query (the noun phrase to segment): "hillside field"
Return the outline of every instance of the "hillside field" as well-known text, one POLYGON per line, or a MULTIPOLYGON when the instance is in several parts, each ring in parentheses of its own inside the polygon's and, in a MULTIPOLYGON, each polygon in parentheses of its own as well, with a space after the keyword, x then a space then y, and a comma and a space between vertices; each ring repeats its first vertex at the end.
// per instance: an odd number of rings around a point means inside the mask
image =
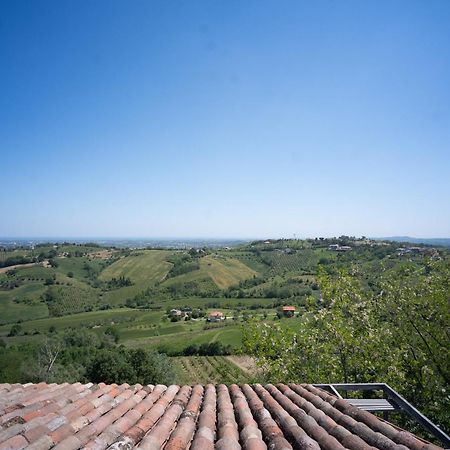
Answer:
POLYGON ((123 257, 109 266, 101 272, 99 279, 104 281, 122 276, 130 278, 134 284, 144 284, 148 282, 162 281, 170 269, 171 265, 165 258, 172 252, 161 250, 146 250, 133 253, 129 256, 123 257))
POLYGON ((256 374, 255 370, 244 370, 234 362, 239 361, 239 357, 233 357, 237 359, 233 361, 230 357, 224 356, 195 356, 185 357, 175 357, 171 359, 175 368, 178 383, 183 384, 202 384, 213 383, 218 384, 222 383, 227 384, 248 382, 250 378, 256 374))

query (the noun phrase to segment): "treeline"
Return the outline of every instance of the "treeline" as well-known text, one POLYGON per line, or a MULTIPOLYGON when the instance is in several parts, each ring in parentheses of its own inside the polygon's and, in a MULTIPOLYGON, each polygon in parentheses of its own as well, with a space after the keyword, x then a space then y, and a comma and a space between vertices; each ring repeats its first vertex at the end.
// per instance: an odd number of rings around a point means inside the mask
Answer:
POLYGON ((37 262, 41 262, 47 259, 51 260, 56 257, 58 253, 56 250, 53 249, 46 252, 40 252, 37 256, 27 255, 17 255, 8 257, 4 260, 0 260, 0 268, 18 265, 33 263, 37 262))
POLYGON ((37 261, 38 260, 34 257, 22 256, 14 256, 6 258, 4 261, 0 261, 0 268, 12 266, 17 265, 33 263, 37 261))
POLYGON ((319 287, 317 283, 312 281, 295 278, 289 278, 274 280, 270 282, 265 278, 259 277, 242 281, 237 286, 233 286, 224 291, 224 296, 230 298, 276 298, 283 299, 305 297, 312 295, 314 291, 318 291, 319 287))
POLYGON ((176 356, 220 356, 231 355, 234 350, 231 345, 225 345, 220 342, 210 342, 212 343, 195 344, 191 344, 187 346, 180 350, 175 349, 165 346, 161 346, 157 349, 161 352, 166 354, 171 357, 176 356))
POLYGON ((199 261, 197 257, 194 257, 190 254, 176 254, 169 257, 167 261, 172 263, 173 265, 167 275, 168 279, 174 277, 200 269, 199 261))
POLYGON ((128 277, 121 276, 117 278, 114 277, 110 280, 107 281, 106 284, 109 289, 115 289, 123 287, 131 286, 133 284, 130 278, 128 277))
POLYGON ((161 285, 157 283, 153 286, 143 290, 137 294, 132 298, 127 299, 124 304, 128 307, 139 308, 152 308, 153 305, 162 299, 177 299, 189 297, 195 297, 208 298, 220 296, 222 292, 215 284, 212 280, 205 279, 207 280, 196 280, 174 283, 167 286, 161 285))

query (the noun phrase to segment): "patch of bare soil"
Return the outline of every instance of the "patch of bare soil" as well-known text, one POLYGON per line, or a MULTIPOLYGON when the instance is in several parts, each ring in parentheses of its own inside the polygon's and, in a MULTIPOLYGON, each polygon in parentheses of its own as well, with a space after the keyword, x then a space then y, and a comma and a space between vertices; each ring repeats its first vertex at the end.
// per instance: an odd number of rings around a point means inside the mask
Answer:
POLYGON ((114 252, 110 250, 101 250, 101 251, 90 253, 87 255, 91 258, 97 259, 101 259, 103 260, 108 259, 112 257, 114 252))
POLYGON ((227 356, 225 357, 237 366, 243 371, 247 374, 252 375, 256 374, 259 370, 257 366, 256 367, 256 362, 254 358, 249 356, 242 356, 230 355, 232 356, 227 356))

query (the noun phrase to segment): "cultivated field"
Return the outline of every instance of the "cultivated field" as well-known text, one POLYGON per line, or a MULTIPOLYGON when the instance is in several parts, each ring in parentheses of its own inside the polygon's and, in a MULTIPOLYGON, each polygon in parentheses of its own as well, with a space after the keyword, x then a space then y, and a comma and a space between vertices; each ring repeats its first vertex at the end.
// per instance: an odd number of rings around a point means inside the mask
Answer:
POLYGON ((253 374, 248 371, 244 371, 226 356, 191 356, 187 357, 176 357, 171 359, 174 364, 178 383, 181 384, 201 384, 214 383, 218 384, 223 383, 227 384, 248 382, 253 374))
POLYGON ((159 348, 170 353, 182 351, 188 345, 198 345, 219 342, 224 345, 229 345, 236 349, 241 345, 242 333, 241 323, 219 328, 205 329, 204 322, 190 324, 181 322, 176 324, 166 324, 154 327, 154 329, 130 330, 123 330, 124 345, 135 348, 145 348, 150 347, 155 348, 159 348))
POLYGON ((192 271, 167 280, 165 284, 169 285, 193 282, 210 283, 220 289, 224 289, 237 284, 242 280, 252 278, 258 274, 257 272, 239 260, 226 257, 218 257, 211 254, 200 259, 200 269, 192 271))
POLYGON ((170 269, 171 265, 165 258, 172 252, 161 250, 146 250, 137 252, 129 256, 123 257, 106 268, 99 277, 100 280, 108 280, 113 278, 117 278, 121 276, 130 278, 133 283, 140 284, 144 284, 150 282, 162 281, 170 269))
POLYGON ((112 290, 103 294, 102 303, 108 303, 113 305, 122 304, 128 299, 133 297, 145 289, 152 286, 156 283, 162 281, 166 276, 172 265, 165 259, 173 252, 162 250, 144 250, 135 252, 128 256, 122 257, 118 260, 104 269, 97 278, 102 281, 108 281, 114 278, 124 277, 130 279, 133 285, 112 290))
POLYGON ((224 257, 220 258, 212 256, 208 256, 201 259, 200 268, 205 271, 219 288, 224 289, 235 284, 239 283, 239 281, 254 277, 258 274, 257 272, 238 260, 224 257))

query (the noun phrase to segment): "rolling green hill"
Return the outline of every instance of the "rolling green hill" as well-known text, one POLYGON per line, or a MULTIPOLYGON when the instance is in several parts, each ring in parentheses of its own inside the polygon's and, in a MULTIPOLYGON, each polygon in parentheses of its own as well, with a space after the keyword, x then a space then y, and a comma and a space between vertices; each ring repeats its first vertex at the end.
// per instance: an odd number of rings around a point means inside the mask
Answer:
POLYGON ((122 304, 128 299, 133 297, 142 291, 154 285, 164 279, 172 266, 166 259, 173 252, 162 250, 142 250, 121 258, 102 271, 98 278, 101 281, 107 281, 116 278, 123 277, 131 279, 132 285, 123 287, 106 292, 103 295, 102 302, 113 305, 122 304))
MULTIPOLYGON (((40 338, 35 332, 45 334, 51 326, 60 331, 67 327, 85 327, 97 330, 112 326, 119 332, 121 344, 134 347, 164 347, 170 350, 182 349, 189 343, 207 343, 217 341, 239 347, 241 337, 240 322, 253 315, 261 320, 272 320, 279 306, 285 304, 295 305, 301 313, 309 302, 320 302, 320 291, 316 281, 317 268, 321 265, 331 272, 341 268, 360 267, 364 284, 368 289, 383 268, 394 268, 403 264, 403 260, 396 255, 396 244, 354 244, 351 252, 339 253, 328 250, 329 241, 281 241, 257 242, 230 249, 209 249, 198 251, 144 249, 140 250, 120 249, 73 245, 47 246, 32 250, 18 249, 4 254, 32 256, 42 251, 53 252, 52 264, 20 268, 0 274, 0 336, 11 343, 40 338), (170 309, 185 307, 202 310, 202 315, 199 319, 171 323, 167 313, 170 309), (222 310, 228 318, 227 326, 217 329, 205 327, 205 316, 213 309, 222 310), (21 331, 17 335, 8 337, 12 325, 20 321, 21 331)), ((419 267, 423 265, 424 255, 408 256, 419 267)))
POLYGON ((161 281, 167 274, 170 269, 171 265, 165 258, 173 252, 162 250, 145 250, 133 253, 129 256, 123 257, 102 271, 99 279, 104 280, 108 280, 114 277, 118 278, 119 276, 129 277, 133 283, 140 284, 144 284, 151 282, 161 281))
POLYGON ((29 284, 21 286, 13 290, 5 291, 0 291, 0 324, 16 322, 20 320, 24 321, 29 320, 36 319, 48 316, 48 309, 46 304, 39 301, 40 296, 45 292, 45 287, 39 283, 29 283, 29 284))
POLYGON ((208 255, 200 259, 199 269, 168 279, 163 283, 166 285, 196 281, 205 282, 212 281, 217 288, 224 289, 237 284, 241 281, 258 276, 257 272, 242 262, 236 259, 223 256, 208 255))

